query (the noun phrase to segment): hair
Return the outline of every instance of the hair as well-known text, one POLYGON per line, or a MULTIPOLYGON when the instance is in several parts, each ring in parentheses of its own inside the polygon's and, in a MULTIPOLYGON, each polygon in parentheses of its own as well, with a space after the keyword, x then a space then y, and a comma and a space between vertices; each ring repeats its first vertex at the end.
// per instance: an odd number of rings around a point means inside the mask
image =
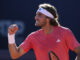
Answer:
POLYGON ((46 3, 42 4, 41 5, 40 3, 39 8, 44 8, 45 9, 53 15, 55 17, 53 19, 47 16, 47 18, 51 19, 50 20, 50 24, 54 26, 59 26, 60 25, 58 21, 59 17, 59 16, 56 9, 53 5, 46 3))

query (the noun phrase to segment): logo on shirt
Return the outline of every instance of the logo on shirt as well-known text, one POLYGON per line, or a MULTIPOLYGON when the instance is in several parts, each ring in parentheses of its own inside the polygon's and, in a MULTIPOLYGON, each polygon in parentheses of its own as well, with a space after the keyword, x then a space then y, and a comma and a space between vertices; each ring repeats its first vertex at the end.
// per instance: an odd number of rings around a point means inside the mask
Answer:
POLYGON ((58 43, 62 41, 59 39, 55 42, 59 42, 58 43))

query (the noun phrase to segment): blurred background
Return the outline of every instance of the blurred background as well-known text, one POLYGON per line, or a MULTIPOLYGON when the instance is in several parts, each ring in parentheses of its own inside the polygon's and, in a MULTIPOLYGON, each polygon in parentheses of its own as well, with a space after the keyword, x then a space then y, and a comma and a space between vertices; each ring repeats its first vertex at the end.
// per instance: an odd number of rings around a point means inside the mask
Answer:
MULTIPOLYGON (((37 8, 38 10, 38 5, 42 3, 49 3, 55 6, 56 7, 59 14, 59 21, 61 25, 67 27, 71 29, 78 41, 79 43, 80 41, 80 0, 0 0, 0 60, 11 60, 11 59, 8 48, 8 44, 7 35, 8 27, 12 24, 17 24, 19 26, 19 30, 16 35, 16 43, 17 45, 21 44, 22 40, 23 42, 27 36, 27 35, 36 30, 40 28, 35 27, 34 22, 35 24, 35 20, 34 18, 37 8)), ((36 60, 33 50, 31 49, 29 52, 20 58, 16 60, 36 60)), ((70 51, 69 53, 70 57, 70 60, 74 60, 76 55, 74 52, 70 51)))

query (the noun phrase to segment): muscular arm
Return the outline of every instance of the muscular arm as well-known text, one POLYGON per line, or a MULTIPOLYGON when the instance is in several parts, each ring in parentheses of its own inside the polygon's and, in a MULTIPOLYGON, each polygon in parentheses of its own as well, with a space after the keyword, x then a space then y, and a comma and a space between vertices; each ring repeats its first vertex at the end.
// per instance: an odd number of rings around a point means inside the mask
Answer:
POLYGON ((25 52, 21 47, 17 47, 16 44, 9 44, 9 51, 12 59, 16 59, 25 54, 25 52))
POLYGON ((8 43, 9 49, 10 54, 12 58, 12 59, 16 59, 23 55, 24 53, 25 55, 25 51, 19 46, 19 47, 16 46, 15 39, 15 34, 18 30, 18 26, 15 24, 11 25, 8 29, 8 41, 9 45, 8 43))

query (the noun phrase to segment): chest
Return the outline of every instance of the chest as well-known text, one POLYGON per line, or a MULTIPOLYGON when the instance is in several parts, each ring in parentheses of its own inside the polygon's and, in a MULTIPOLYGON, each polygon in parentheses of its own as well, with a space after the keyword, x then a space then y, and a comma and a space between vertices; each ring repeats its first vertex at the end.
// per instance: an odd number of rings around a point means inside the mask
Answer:
POLYGON ((41 35, 36 37, 34 41, 33 42, 34 45, 33 45, 35 48, 36 49, 42 50, 43 51, 55 49, 56 47, 62 45, 64 43, 63 36, 60 34, 55 35, 57 34, 54 35, 46 36, 41 35))

